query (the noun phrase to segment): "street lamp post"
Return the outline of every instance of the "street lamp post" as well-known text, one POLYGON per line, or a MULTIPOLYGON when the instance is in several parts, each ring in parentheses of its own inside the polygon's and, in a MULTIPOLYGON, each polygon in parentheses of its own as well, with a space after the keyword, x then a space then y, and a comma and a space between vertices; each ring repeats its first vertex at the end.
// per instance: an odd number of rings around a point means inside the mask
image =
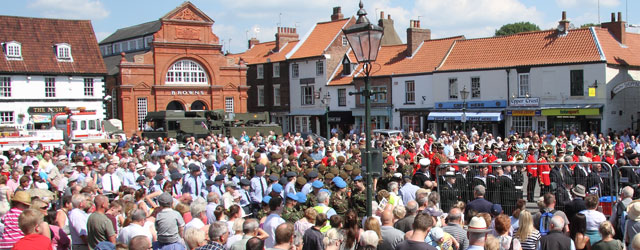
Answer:
POLYGON ((371 172, 372 167, 371 148, 371 108, 370 99, 375 93, 371 92, 370 83, 371 63, 375 61, 380 47, 383 34, 383 28, 369 22, 366 11, 364 10, 362 0, 359 4, 359 9, 357 13, 358 18, 355 24, 343 29, 343 31, 356 58, 359 63, 363 63, 363 69, 366 76, 364 80, 365 86, 364 90, 349 95, 358 94, 364 96, 365 104, 365 138, 366 146, 364 154, 365 158, 366 176, 367 185, 366 190, 366 211, 369 218, 372 214, 372 200, 373 184, 371 172))
POLYGON ((331 97, 329 92, 327 90, 327 92, 324 97, 323 100, 326 107, 325 114, 325 119, 326 123, 325 123, 327 131, 327 140, 331 139, 331 130, 329 122, 330 103, 331 97))
POLYGON ((462 109, 463 113, 461 120, 463 124, 463 130, 466 135, 466 100, 468 96, 469 92, 469 91, 466 90, 466 85, 465 87, 464 85, 463 90, 460 90, 460 94, 462 99, 463 99, 463 105, 462 109))

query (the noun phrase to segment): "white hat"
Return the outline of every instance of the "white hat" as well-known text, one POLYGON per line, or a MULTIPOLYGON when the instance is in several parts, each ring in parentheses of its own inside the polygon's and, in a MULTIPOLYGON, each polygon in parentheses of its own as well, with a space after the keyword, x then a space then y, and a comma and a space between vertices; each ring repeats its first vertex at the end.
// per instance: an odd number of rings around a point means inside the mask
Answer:
POLYGON ((491 231, 487 228, 486 221, 481 217, 476 216, 472 218, 468 226, 468 232, 477 233, 485 233, 491 231))
POLYGON ((420 158, 419 164, 422 166, 426 166, 430 165, 431 162, 430 161, 428 158, 422 158, 421 160, 420 158))

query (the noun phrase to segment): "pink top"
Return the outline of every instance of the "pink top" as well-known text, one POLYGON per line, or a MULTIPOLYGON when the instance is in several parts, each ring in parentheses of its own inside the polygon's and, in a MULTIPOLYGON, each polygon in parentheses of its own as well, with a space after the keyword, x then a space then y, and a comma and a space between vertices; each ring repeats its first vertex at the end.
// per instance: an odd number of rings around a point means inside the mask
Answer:
POLYGON ((0 239, 0 249, 4 249, 11 248, 16 242, 24 237, 23 233, 20 229, 18 225, 18 217, 23 211, 15 207, 9 210, 0 220, 2 221, 5 226, 4 231, 2 235, 2 239, 0 239))
POLYGON ((60 250, 66 250, 70 249, 70 244, 71 242, 69 236, 59 227, 55 225, 49 225, 52 233, 51 235, 52 239, 51 238, 53 249, 60 250))

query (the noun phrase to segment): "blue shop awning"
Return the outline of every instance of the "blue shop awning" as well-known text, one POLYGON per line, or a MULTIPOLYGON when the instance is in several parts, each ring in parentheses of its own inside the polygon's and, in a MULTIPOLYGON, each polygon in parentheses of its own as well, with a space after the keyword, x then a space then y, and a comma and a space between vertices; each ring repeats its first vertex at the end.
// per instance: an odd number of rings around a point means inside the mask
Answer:
MULTIPOLYGON (((473 122, 484 122, 501 121, 503 118, 501 112, 466 112, 466 120, 473 122)), ((463 112, 431 112, 428 116, 428 120, 433 121, 461 121, 462 115, 463 117, 463 112)))

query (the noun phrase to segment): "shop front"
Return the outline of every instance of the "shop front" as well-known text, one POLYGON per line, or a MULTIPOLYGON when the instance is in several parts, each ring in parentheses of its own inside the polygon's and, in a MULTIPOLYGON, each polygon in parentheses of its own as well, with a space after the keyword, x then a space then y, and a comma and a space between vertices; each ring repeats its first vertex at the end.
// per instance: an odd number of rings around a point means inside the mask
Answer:
POLYGON ((27 127, 29 129, 50 129, 52 124, 51 120, 56 114, 65 112, 65 106, 50 106, 46 107, 29 107, 27 111, 29 115, 27 127))
POLYGON ((344 134, 348 135, 352 125, 355 123, 355 117, 353 116, 351 111, 330 111, 328 119, 329 119, 329 123, 332 133, 339 133, 340 138, 344 138, 344 134))
POLYGON ((399 113, 400 121, 400 125, 398 128, 404 130, 402 131, 407 131, 422 132, 426 131, 426 120, 429 113, 429 110, 425 108, 400 108, 395 110, 399 113))
POLYGON ((598 133, 601 131, 602 113, 602 104, 598 105, 580 105, 572 107, 563 108, 549 107, 542 109, 541 114, 547 118, 548 125, 548 129, 553 132, 556 133, 560 131, 581 131, 598 133))
POLYGON ((465 126, 468 133, 473 127, 479 132, 484 132, 491 133, 495 136, 502 135, 505 127, 504 117, 503 113, 506 106, 506 100, 495 100, 493 101, 470 101, 465 103, 461 102, 444 102, 436 103, 435 108, 427 115, 427 128, 437 132, 444 131, 465 130, 465 126), (464 105, 466 105, 466 109, 463 110, 464 105))
MULTIPOLYGON (((391 129, 390 124, 392 124, 392 107, 373 107, 370 112, 371 118, 371 130, 378 129, 391 129)), ((364 131, 365 112, 365 108, 356 108, 351 110, 354 117, 355 130, 362 132, 364 131)))

